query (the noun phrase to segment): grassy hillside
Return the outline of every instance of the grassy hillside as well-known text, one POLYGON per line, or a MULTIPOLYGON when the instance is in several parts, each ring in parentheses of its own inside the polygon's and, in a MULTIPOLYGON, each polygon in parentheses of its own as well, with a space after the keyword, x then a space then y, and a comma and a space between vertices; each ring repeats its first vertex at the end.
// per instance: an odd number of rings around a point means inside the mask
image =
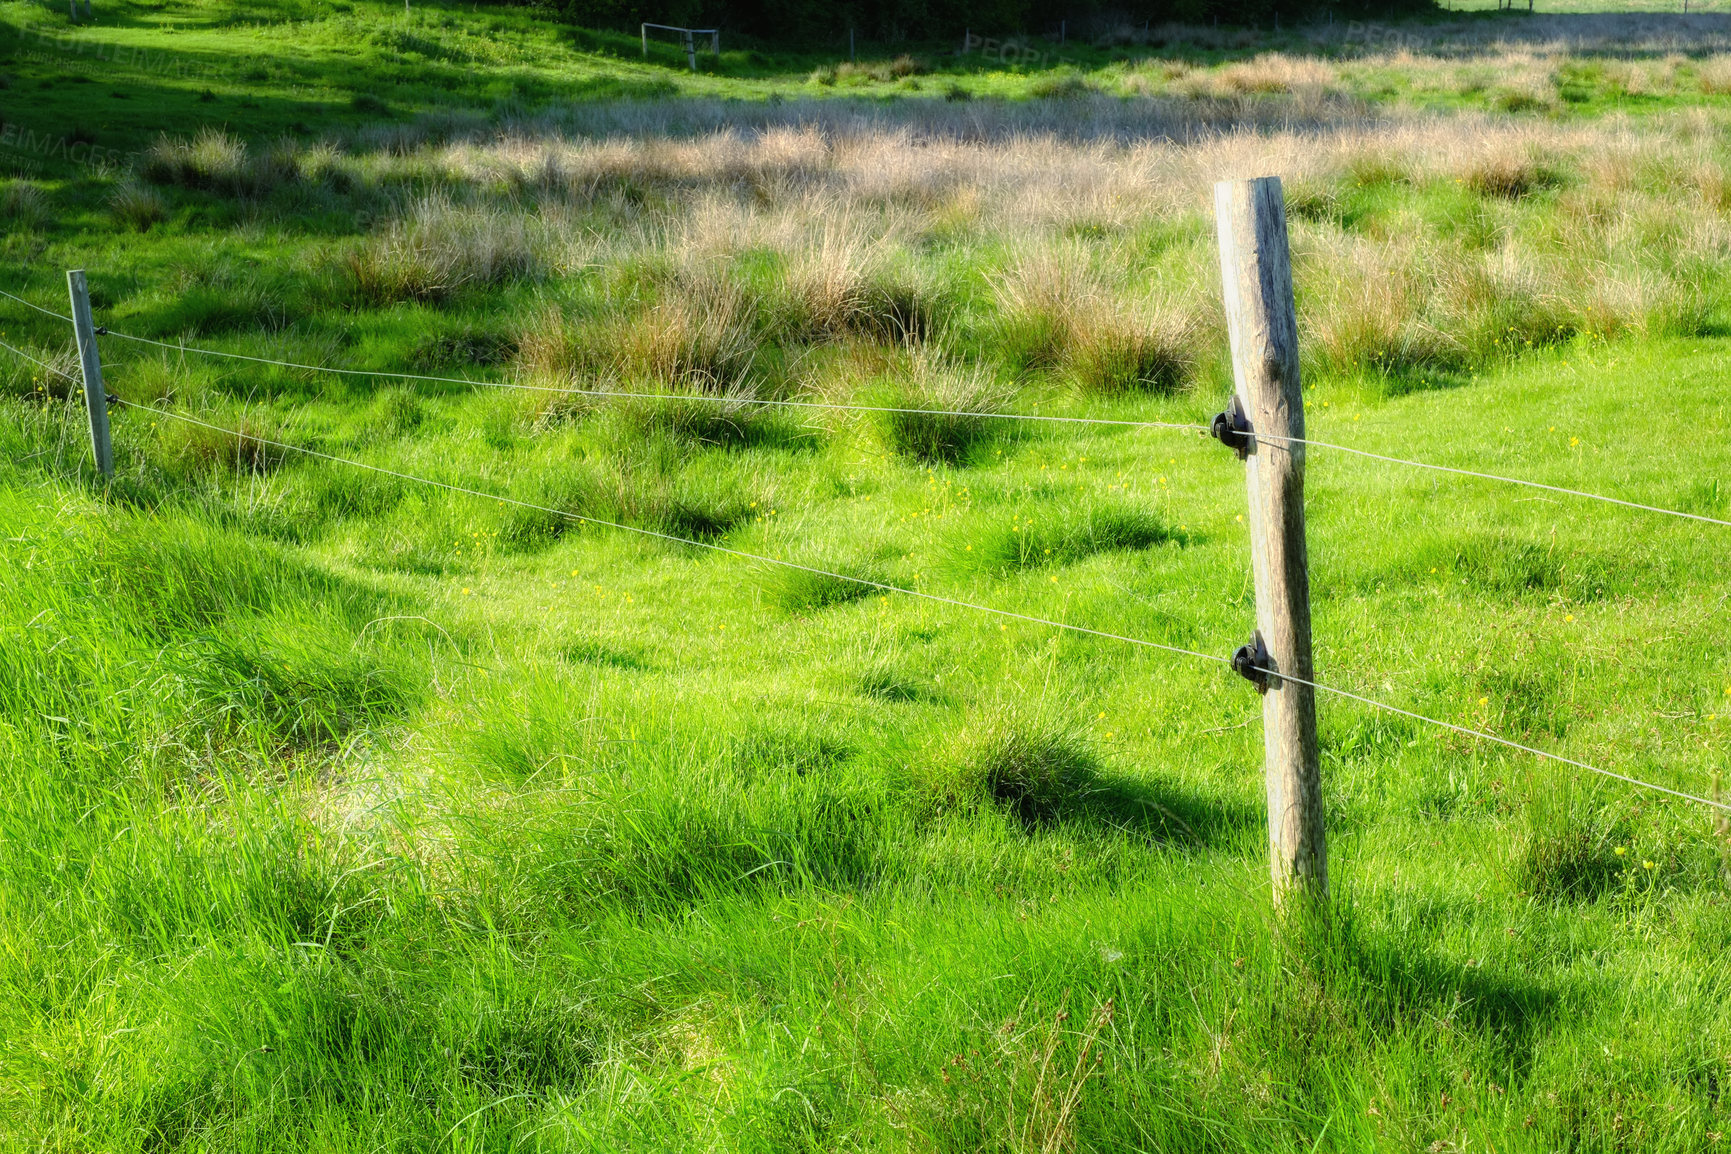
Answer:
MULTIPOLYGON (((1224 657, 1253 621, 1240 463, 1217 444, 1179 429, 993 420, 994 412, 1204 423, 1229 390, 1207 190, 1218 177, 1279 172, 1291 213, 1312 437, 1728 518, 1726 259, 1731 250, 1725 27, 1708 19, 1479 19, 1396 30, 1160 30, 1017 67, 872 46, 859 65, 731 50, 702 74, 514 9, 126 5, 75 31, 54 7, 4 4, 0 289, 64 312, 64 269, 87 268, 99 322, 119 334, 278 361, 455 379, 348 376, 102 337, 118 473, 106 484, 90 468, 67 325, 1 297, 0 355, 0 1145, 35 1150, 1714 1150, 1731 1123, 1729 836, 1702 808, 1333 698, 1320 703, 1334 896, 1327 915, 1276 935, 1268 900, 1258 697, 1218 665, 776 567, 748 553, 1224 657), (774 408, 767 399, 904 409, 774 408)), ((1309 503, 1319 677, 1331 685, 1690 793, 1711 793, 1731 735, 1723 529, 1315 449, 1309 503)))

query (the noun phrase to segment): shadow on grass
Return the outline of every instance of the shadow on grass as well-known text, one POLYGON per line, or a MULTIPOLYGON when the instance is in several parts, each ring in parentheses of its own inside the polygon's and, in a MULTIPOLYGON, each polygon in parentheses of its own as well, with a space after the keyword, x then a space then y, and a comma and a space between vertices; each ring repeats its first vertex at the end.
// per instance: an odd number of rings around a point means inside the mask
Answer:
POLYGON ((1538 1035, 1560 1006, 1560 993, 1537 981, 1439 957, 1423 943, 1367 933, 1349 920, 1328 934, 1314 957, 1326 985, 1357 1006, 1373 1028, 1386 1030, 1433 1021, 1439 1031, 1465 1031, 1492 1043, 1510 1077, 1521 1078, 1530 1069, 1538 1035))
POLYGON ((1250 805, 1186 791, 1169 782, 1143 780, 1106 773, 1095 778, 1093 791, 1058 810, 1057 820, 1097 832, 1111 830, 1136 839, 1173 847, 1224 849, 1249 847, 1264 824, 1262 814, 1250 805))
POLYGON ((1171 784, 1107 772, 1074 734, 1035 727, 1009 726, 987 737, 964 774, 975 779, 994 803, 1021 822, 1028 831, 1061 826, 1099 836, 1114 833, 1151 843, 1190 848, 1222 848, 1241 845, 1262 824, 1259 812, 1246 804, 1188 794, 1171 784))

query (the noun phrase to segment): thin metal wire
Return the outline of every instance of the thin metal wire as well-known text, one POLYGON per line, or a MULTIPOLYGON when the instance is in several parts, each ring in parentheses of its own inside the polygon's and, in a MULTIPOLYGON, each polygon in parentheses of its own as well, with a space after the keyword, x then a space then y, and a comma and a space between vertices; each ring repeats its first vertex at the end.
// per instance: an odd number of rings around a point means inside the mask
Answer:
MULTIPOLYGON (((844 581, 884 591, 1030 623, 1172 653, 1231 666, 1230 658, 964 601, 638 527, 592 517, 373 465, 219 426, 167 410, 120 401, 121 405, 195 425, 223 434, 469 496, 749 560, 844 581)), ((1731 812, 1731 805, 1645 781, 1495 735, 1431 717, 1344 690, 1263 667, 1254 667, 1258 672, 1476 738, 1498 744, 1643 788, 1731 812)))
POLYGON ((0 340, 0 347, 5 349, 28 361, 32 362, 46 370, 61 376, 74 383, 80 383, 78 379, 62 370, 46 363, 16 347, 0 340))
MULTIPOLYGON (((305 364, 186 346, 105 330, 105 335, 173 350, 307 371, 377 378, 415 380, 566 395, 645 400, 695 400, 720 404, 1009 420, 1175 430, 1206 433, 1210 426, 1190 423, 1124 420, 1101 418, 860 405, 831 402, 784 400, 695 393, 647 393, 476 380, 392 371, 363 370, 305 364)), ((1329 442, 1264 433, 1251 433, 1265 439, 1334 450, 1388 463, 1526 487, 1668 516, 1731 527, 1731 521, 1540 482, 1402 458, 1329 442)))
POLYGON ((680 393, 645 393, 456 378, 393 371, 365 370, 298 363, 193 347, 130 335, 108 329, 103 335, 179 351, 308 371, 367 377, 425 381, 556 394, 644 400, 694 400, 722 404, 961 417, 1132 427, 1142 427, 1207 432, 1208 427, 1200 424, 960 410, 949 410, 859 405, 827 402, 781 400, 722 394, 680 393))
POLYGON ((24 298, 15 295, 4 290, 0 290, 0 295, 51 317, 71 323, 71 318, 42 307, 24 298))
POLYGON ((1294 444, 1301 444, 1344 452, 1388 463, 1522 486, 1644 511, 1731 527, 1731 521, 1622 499, 1586 491, 1576 490, 1534 481, 1384 455, 1367 450, 1320 441, 1252 431, 1251 436, 1294 444))
POLYGON ((1319 691, 1342 697, 1469 736, 1499 744, 1545 759, 1553 760, 1640 787, 1731 812, 1731 805, 1631 777, 1537 748, 1525 745, 1497 735, 1434 718, 1320 683, 1262 667, 1252 667, 1257 671, 1278 679, 1291 681, 1319 691))
POLYGON ((844 581, 889 592, 1055 628, 1229 665, 1231 660, 1221 656, 972 603, 682 537, 653 530, 592 517, 361 462, 219 426, 167 410, 120 401, 123 406, 180 421, 257 443, 450 491, 591 524, 844 581))

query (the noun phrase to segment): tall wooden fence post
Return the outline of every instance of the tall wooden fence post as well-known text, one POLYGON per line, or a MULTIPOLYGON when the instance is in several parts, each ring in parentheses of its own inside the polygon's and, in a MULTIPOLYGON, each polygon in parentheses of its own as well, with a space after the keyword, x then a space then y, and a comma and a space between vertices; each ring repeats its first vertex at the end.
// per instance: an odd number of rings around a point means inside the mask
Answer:
POLYGON ((70 270, 67 274, 76 341, 80 358, 94 458, 99 471, 106 477, 113 477, 113 468, 107 408, 107 400, 84 270, 70 270))
POLYGON ((1277 176, 1216 184, 1215 201, 1225 303, 1239 414, 1250 426, 1241 451, 1245 457, 1256 601, 1255 665, 1272 673, 1263 679, 1266 783, 1273 890, 1277 907, 1297 888, 1319 897, 1327 893, 1326 847, 1313 687, 1279 675, 1314 681, 1303 490, 1305 455, 1304 419, 1289 248, 1281 184, 1277 176))
POLYGON ((693 31, 688 30, 684 31, 684 41, 689 67, 692 72, 697 72, 696 53, 694 35, 693 31))

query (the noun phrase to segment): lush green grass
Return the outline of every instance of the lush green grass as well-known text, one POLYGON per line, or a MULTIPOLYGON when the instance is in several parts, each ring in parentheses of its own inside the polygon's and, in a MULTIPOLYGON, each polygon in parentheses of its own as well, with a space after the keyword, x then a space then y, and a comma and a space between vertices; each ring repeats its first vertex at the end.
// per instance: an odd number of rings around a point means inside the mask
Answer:
MULTIPOLYGON (((521 129, 541 101, 662 93, 657 115, 714 118, 713 96, 898 91, 902 81, 811 82, 812 59, 725 57, 719 78, 579 53, 573 33, 516 11, 309 11, 291 26, 209 5, 126 9, 100 35, 232 61, 271 43, 263 80, 185 82, 116 64, 97 140, 122 148, 167 125, 183 140, 125 174, 62 163, 5 188, 1 286, 58 307, 64 267, 89 266, 100 318, 118 330, 294 360, 639 391, 732 391, 731 401, 581 398, 213 362, 105 339, 110 386, 124 398, 243 431, 237 439, 132 406, 115 410, 116 479, 100 484, 63 385, 20 362, 0 371, 0 1144, 23 1149, 1711 1150, 1731 1122, 1727 842, 1701 809, 1325 696, 1320 705, 1335 894, 1325 917, 1275 930, 1267 894, 1258 698, 1222 668, 587 524, 269 447, 266 438, 591 517, 1226 656, 1253 619, 1240 463, 1218 445, 1183 431, 992 422, 995 408, 1203 422, 1225 388, 1201 210, 1109 204, 1013 219, 989 172, 932 195, 849 191, 799 202, 810 171, 639 138, 582 190, 442 160, 422 114, 521 129), (899 237, 883 252, 775 232, 802 215, 899 237), (963 416, 753 409, 752 395, 888 403, 963 416), (1133 293, 1147 282, 1201 302, 1182 317, 1133 293), (299 120, 341 143, 270 145, 299 120), (394 148, 363 95, 391 105, 394 148)), ((1730 517, 1720 204, 1694 195, 1723 167, 1715 120, 1653 120, 1650 150, 1620 168, 1579 141, 1433 171, 1378 150, 1292 186, 1314 437, 1730 517)), ((1731 737, 1723 530, 1314 450, 1308 492, 1319 674, 1331 684, 1677 788, 1708 792, 1731 737)), ((39 126, 86 114, 78 90, 33 87, 53 63, 14 57, 4 107, 39 126)), ((63 325, 0 301, 0 338, 70 367, 63 325)), ((977 77, 1019 98, 1039 76, 977 77)), ((65 19, 13 4, 7 20, 65 19)))

